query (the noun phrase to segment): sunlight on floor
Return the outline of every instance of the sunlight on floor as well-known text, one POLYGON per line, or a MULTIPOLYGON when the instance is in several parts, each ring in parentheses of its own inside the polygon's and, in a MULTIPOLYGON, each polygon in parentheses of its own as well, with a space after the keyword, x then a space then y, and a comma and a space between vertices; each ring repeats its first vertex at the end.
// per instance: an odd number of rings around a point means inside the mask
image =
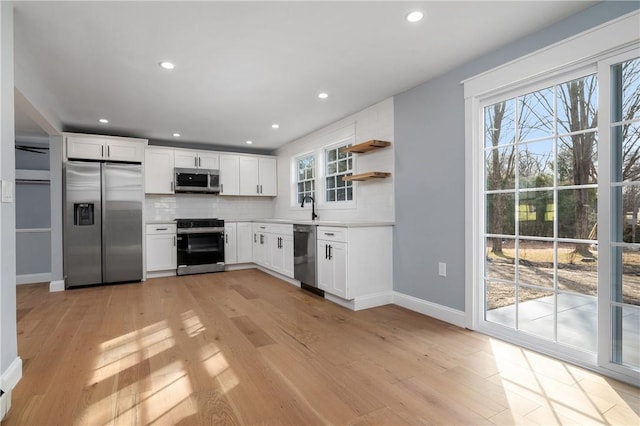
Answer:
POLYGON ((239 384, 239 380, 232 370, 223 354, 213 345, 210 344, 202 348, 201 352, 203 361, 202 362, 210 377, 217 380, 225 394, 239 384))
POLYGON ((192 355, 172 352, 178 340, 197 338, 207 330, 193 309, 180 314, 180 321, 163 320, 103 342, 96 357, 93 374, 87 386, 95 396, 104 395, 83 410, 80 417, 85 424, 107 424, 115 419, 119 423, 174 424, 197 414, 197 403, 194 399, 194 386, 199 390, 217 385, 223 393, 227 393, 240 383, 221 350, 213 342, 199 349, 196 360, 190 359, 192 355), (176 356, 185 358, 176 360, 176 356))
POLYGON ((618 391, 605 381, 593 382, 600 377, 593 373, 531 351, 508 344, 495 339, 491 339, 492 350, 499 373, 490 379, 501 386, 508 400, 515 422, 526 420, 542 424, 555 423, 606 424, 614 423, 618 414, 612 410, 628 409, 628 415, 634 416, 633 409, 618 395, 618 391), (522 398, 535 402, 539 406, 531 411, 522 408, 522 398), (597 386, 598 392, 593 391, 597 386), (611 402, 618 400, 618 404, 611 402))

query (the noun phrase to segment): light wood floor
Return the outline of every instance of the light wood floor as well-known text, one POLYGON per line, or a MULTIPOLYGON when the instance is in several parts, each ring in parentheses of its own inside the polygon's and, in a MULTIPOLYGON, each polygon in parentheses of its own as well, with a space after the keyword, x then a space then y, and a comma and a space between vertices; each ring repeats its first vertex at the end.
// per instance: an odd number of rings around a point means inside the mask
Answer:
POLYGON ((17 286, 19 353, 24 362, 23 377, 13 393, 13 406, 1 425, 208 424, 338 425, 469 424, 640 424, 640 390, 557 360, 393 306, 352 312, 254 269, 214 274, 155 279, 139 284, 116 285, 49 293, 46 285, 17 286))

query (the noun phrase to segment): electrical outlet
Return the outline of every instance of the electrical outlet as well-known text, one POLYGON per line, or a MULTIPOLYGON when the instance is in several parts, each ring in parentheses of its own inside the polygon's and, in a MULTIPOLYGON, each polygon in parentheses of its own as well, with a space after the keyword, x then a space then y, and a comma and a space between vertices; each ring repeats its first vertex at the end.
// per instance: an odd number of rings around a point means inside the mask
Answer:
POLYGON ((438 265, 439 271, 439 275, 443 277, 446 277, 446 263, 442 262, 439 262, 438 265))

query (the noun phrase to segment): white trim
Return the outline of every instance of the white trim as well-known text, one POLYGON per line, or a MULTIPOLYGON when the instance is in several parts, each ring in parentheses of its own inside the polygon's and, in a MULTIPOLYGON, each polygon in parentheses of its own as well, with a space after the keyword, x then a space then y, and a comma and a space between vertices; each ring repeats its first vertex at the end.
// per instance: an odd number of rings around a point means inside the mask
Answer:
POLYGON ((49 287, 49 291, 52 292, 58 292, 65 291, 65 284, 64 280, 55 280, 50 282, 49 287))
POLYGON ((466 322, 466 317, 465 312, 454 309, 438 304, 427 301, 408 295, 394 291, 393 294, 393 303, 397 305, 408 309, 440 320, 460 327, 465 328, 466 322))
POLYGON ((51 272, 45 273, 28 274, 16 275, 16 285, 28 284, 48 282, 51 281, 51 272))
POLYGON ((354 308, 353 310, 355 311, 377 307, 386 305, 393 304, 394 295, 392 291, 387 291, 389 292, 384 292, 367 295, 355 298, 353 301, 354 308))
POLYGON ((22 377, 22 360, 18 355, 0 377, 0 387, 4 392, 11 391, 15 387, 22 377))
POLYGON ((292 278, 286 276, 279 273, 263 267, 261 266, 256 265, 255 267, 259 270, 273 276, 286 282, 292 285, 297 287, 301 287, 300 282, 292 278))
POLYGON ((23 233, 46 233, 51 232, 51 228, 18 228, 20 229, 16 229, 16 234, 23 233))
POLYGON ((257 268, 256 264, 249 262, 247 263, 241 263, 235 264, 225 265, 225 271, 234 271, 238 270, 255 269, 257 268))
POLYGON ((176 272, 175 268, 170 270, 152 271, 146 271, 146 279, 158 278, 163 277, 167 277, 176 276, 176 272))
POLYGON ((16 357, 14 360, 0 377, 0 387, 5 393, 0 400, 0 420, 2 420, 11 407, 11 398, 13 390, 22 377, 22 361, 20 357, 16 357))

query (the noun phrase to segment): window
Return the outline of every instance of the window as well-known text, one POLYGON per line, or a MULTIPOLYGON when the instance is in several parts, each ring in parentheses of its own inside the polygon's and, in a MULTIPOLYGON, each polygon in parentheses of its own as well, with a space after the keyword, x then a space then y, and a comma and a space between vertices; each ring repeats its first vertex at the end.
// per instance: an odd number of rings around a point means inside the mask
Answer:
POLYGON ((611 66, 612 87, 611 98, 611 141, 613 169, 611 173, 612 238, 612 275, 610 304, 612 341, 612 362, 640 371, 640 333, 638 325, 640 321, 640 136, 640 57, 611 66))
POLYGON ((298 158, 296 162, 298 167, 296 167, 297 173, 296 183, 297 191, 297 203, 301 204, 305 196, 310 196, 315 198, 315 160, 313 155, 311 154, 298 158))
POLYGON ((351 153, 344 152, 343 149, 352 145, 350 143, 332 147, 325 150, 325 160, 326 164, 325 175, 325 202, 332 202, 353 201, 353 190, 352 181, 344 181, 343 177, 352 175, 353 169, 353 159, 351 153))
POLYGON ((484 107, 485 242, 486 246, 484 288, 485 320, 555 342, 595 353, 598 344, 593 330, 597 328, 597 315, 583 316, 580 322, 573 322, 567 306, 596 310, 598 280, 596 241, 597 229, 597 188, 598 170, 597 151, 598 81, 596 75, 591 74, 500 101, 484 107))

